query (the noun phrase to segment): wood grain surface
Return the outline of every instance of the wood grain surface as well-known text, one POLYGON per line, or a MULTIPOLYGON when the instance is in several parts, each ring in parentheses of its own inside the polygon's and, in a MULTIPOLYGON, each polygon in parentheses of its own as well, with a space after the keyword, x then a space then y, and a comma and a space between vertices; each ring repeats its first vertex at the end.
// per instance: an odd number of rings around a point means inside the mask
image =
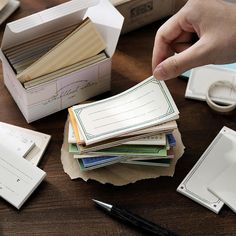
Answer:
MULTIPOLYGON (((72 181, 64 172, 60 160, 60 151, 62 143, 64 126, 67 116, 66 110, 57 113, 35 122, 28 124, 4 85, 1 71, 0 80, 0 121, 47 133, 52 135, 52 140, 39 166, 47 173, 47 178, 32 195, 19 212, 5 201, 0 198, 0 235, 79 235, 83 236, 96 235, 142 235, 142 233, 110 217, 95 207, 91 200, 92 198, 120 205, 132 211, 181 235, 200 235, 204 236, 213 235, 236 235, 236 216, 228 207, 224 206, 221 212, 217 215, 175 191, 177 187, 224 125, 236 130, 236 112, 226 115, 220 115, 211 110, 205 102, 190 100, 184 98, 187 82, 179 78, 166 82, 168 87, 180 111, 180 117, 178 123, 186 149, 185 154, 177 164, 176 172, 173 178, 163 177, 156 179, 140 181, 136 183, 121 187, 115 187, 109 184, 103 185, 95 181, 84 182, 80 179, 72 181)), ((151 60, 153 44, 156 30, 165 21, 159 21, 140 29, 121 36, 113 59, 112 74, 112 91, 102 97, 116 94, 127 89, 151 75, 151 60)), ((65 1, 59 0, 40 0, 36 1, 22 0, 20 8, 9 18, 8 22, 56 5, 65 1)), ((1 28, 1 38, 5 27, 5 23, 1 28)), ((233 185, 236 180, 232 180, 233 185)))

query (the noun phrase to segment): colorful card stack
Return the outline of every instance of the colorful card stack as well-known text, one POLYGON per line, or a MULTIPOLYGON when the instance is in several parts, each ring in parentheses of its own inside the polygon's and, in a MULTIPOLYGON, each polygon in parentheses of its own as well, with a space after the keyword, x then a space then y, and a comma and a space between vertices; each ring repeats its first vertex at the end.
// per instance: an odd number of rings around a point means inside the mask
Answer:
POLYGON ((156 166, 165 168, 169 166, 174 156, 173 148, 176 144, 175 138, 172 134, 173 130, 178 128, 175 119, 178 119, 179 112, 164 82, 158 81, 153 77, 151 77, 122 93, 104 100, 75 106, 69 108, 69 114, 70 120, 68 136, 69 152, 74 154, 74 158, 77 160, 81 170, 85 171, 94 169, 117 163, 151 166, 156 166))

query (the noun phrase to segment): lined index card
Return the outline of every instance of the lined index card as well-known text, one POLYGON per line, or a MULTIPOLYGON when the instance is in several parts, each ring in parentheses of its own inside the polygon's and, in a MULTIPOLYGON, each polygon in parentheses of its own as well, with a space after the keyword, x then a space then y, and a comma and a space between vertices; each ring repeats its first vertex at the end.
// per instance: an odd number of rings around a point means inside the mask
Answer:
POLYGON ((10 203, 18 209, 19 209, 45 177, 46 173, 23 158, 11 155, 5 152, 1 152, 0 155, 0 196, 10 203))

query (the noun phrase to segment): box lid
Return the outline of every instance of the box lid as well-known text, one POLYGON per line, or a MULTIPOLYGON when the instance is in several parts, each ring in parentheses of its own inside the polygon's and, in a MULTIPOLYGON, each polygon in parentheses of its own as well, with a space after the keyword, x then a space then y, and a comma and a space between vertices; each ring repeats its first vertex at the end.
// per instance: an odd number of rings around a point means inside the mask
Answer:
POLYGON ((40 12, 31 15, 9 23, 6 26, 2 42, 2 50, 25 42, 50 32, 55 31, 55 27, 59 29, 67 26, 73 24, 80 22, 83 18, 87 8, 97 4, 100 0, 93 0, 89 1, 83 0, 74 0, 67 2, 40 12))
POLYGON ((103 38, 107 44, 106 52, 110 57, 114 54, 122 27, 123 25, 124 18, 114 6, 107 0, 100 0, 99 4, 89 8, 88 9, 85 15, 89 17, 96 25, 97 30, 100 32, 103 38))
POLYGON ((123 18, 117 10, 106 0, 73 0, 42 11, 23 18, 7 24, 5 30, 1 46, 3 50, 17 45, 33 39, 45 34, 55 31, 55 26, 58 30, 67 26, 75 24, 81 22, 85 17, 89 16, 96 25, 98 29, 104 38, 107 44, 107 52, 110 57, 114 53, 120 32, 123 22, 123 18))

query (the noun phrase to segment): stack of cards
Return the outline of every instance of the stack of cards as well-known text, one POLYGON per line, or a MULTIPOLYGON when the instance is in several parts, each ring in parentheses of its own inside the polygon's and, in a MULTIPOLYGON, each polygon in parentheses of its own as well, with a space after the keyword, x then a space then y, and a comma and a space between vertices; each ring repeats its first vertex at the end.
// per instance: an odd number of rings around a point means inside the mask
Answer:
POLYGON ((178 128, 175 119, 178 119, 179 112, 164 82, 158 81, 153 77, 151 77, 122 93, 112 97, 96 102, 79 105, 69 108, 70 121, 68 138, 69 146, 69 152, 74 154, 74 156, 77 160, 81 170, 90 170, 117 163, 164 167, 165 168, 169 166, 171 161, 174 157, 173 148, 176 144, 175 138, 172 134, 173 130, 178 128))
POLYGON ((0 122, 0 134, 1 138, 0 145, 0 196, 19 209, 38 185, 39 185, 46 175, 46 173, 37 167, 37 163, 38 164, 48 144, 51 137, 45 134, 15 126, 0 122))
POLYGON ((25 88, 30 88, 76 71, 103 60, 107 58, 106 54, 104 52, 106 45, 103 39, 90 18, 86 18, 82 23, 70 26, 65 28, 34 39, 4 50, 4 53, 8 59, 17 76, 17 79, 23 84, 25 88))

